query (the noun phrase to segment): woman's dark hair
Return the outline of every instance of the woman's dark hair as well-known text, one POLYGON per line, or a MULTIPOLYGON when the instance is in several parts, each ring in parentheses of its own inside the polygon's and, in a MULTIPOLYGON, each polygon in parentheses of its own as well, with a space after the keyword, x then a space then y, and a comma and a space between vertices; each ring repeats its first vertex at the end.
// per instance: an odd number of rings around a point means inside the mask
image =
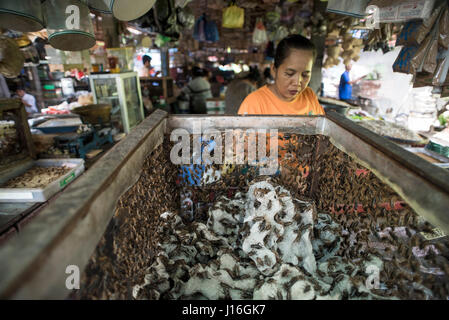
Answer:
POLYGON ((308 39, 300 35, 290 35, 285 38, 281 40, 277 47, 275 55, 274 64, 275 67, 278 68, 290 54, 291 49, 304 50, 309 50, 313 52, 314 61, 317 55, 316 49, 313 43, 308 39))
POLYGON ((143 65, 144 64, 147 62, 151 63, 152 58, 150 56, 146 55, 145 54, 142 58, 143 65))
POLYGON ((250 70, 246 78, 248 80, 253 82, 258 83, 262 80, 261 79, 260 73, 257 67, 250 67, 250 70))

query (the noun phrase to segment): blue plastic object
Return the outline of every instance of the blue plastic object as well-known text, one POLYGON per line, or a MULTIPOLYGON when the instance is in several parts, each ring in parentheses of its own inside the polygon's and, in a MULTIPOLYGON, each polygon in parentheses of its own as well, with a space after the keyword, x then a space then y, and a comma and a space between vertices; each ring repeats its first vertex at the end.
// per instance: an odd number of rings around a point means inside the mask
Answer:
POLYGON ((206 165, 212 163, 204 163, 202 155, 206 146, 209 146, 209 152, 215 149, 216 143, 214 140, 207 140, 207 144, 203 145, 204 140, 200 136, 199 140, 201 144, 201 151, 200 155, 193 155, 190 165, 181 165, 180 175, 179 175, 183 184, 186 184, 190 186, 200 186, 201 184, 202 178, 205 171, 206 165), (194 164, 198 158, 201 160, 201 164, 194 164))

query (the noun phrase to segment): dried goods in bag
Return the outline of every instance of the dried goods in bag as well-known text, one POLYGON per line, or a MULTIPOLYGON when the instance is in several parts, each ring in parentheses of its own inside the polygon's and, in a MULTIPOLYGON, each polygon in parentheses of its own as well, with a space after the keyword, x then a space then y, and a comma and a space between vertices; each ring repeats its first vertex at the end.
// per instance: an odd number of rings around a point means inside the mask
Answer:
POLYGON ((411 62, 413 58, 418 50, 418 46, 412 46, 408 47, 403 47, 400 52, 393 65, 393 71, 396 72, 404 73, 409 74, 414 74, 416 73, 416 69, 414 67, 411 62))
POLYGON ((429 19, 426 19, 422 21, 418 21, 414 20, 406 23, 405 24, 398 37, 396 42, 396 46, 405 45, 410 46, 417 45, 421 44, 426 37, 434 26, 441 12, 442 7, 440 7, 433 12, 429 19))
POLYGON ((437 86, 441 86, 443 85, 448 73, 449 63, 449 50, 446 50, 445 52, 441 54, 440 59, 438 59, 438 64, 432 80, 432 85, 437 86))
POLYGON ((429 36, 421 45, 413 57, 411 61, 411 65, 412 65, 415 72, 424 72, 433 73, 435 71, 437 63, 436 59, 438 52, 438 44, 437 39, 433 39, 429 36))

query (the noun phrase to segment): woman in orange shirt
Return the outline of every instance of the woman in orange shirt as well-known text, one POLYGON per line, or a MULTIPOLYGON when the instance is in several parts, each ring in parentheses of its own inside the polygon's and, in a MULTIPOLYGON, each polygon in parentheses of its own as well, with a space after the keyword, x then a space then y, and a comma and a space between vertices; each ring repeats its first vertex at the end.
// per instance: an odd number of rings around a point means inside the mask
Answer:
POLYGON ((278 114, 287 115, 325 115, 323 107, 319 104, 318 99, 312 89, 308 87, 310 80, 312 71, 313 63, 316 57, 316 50, 312 42, 306 38, 300 35, 290 35, 282 40, 277 47, 275 57, 274 63, 271 67, 271 73, 274 79, 274 84, 267 85, 249 95, 243 102, 239 109, 238 114, 255 114, 274 115, 278 114))
MULTIPOLYGON (((318 99, 312 89, 308 87, 311 77, 313 64, 317 54, 316 49, 311 41, 300 35, 290 35, 282 40, 279 44, 276 50, 274 63, 271 67, 271 73, 275 83, 267 85, 252 93, 244 100, 239 109, 238 114, 261 115, 325 115, 323 107, 319 104, 318 99)), ((308 167, 302 167, 295 154, 287 154, 286 145, 287 141, 281 138, 278 142, 280 160, 280 164, 282 168, 282 174, 290 175, 290 172, 300 170, 306 179, 309 169, 308 167)))

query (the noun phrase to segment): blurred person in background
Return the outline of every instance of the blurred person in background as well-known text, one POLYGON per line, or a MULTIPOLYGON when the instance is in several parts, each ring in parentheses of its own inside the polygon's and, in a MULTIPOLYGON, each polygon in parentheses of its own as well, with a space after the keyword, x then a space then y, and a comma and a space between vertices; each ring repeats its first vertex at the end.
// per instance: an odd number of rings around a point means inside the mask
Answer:
POLYGON ((226 93, 225 100, 225 114, 236 115, 240 107, 240 106, 247 96, 258 89, 258 85, 261 80, 260 74, 257 68, 251 67, 249 72, 243 72, 237 75, 236 79, 231 82, 228 86, 226 93))
POLYGON ((206 101, 207 99, 212 98, 211 86, 207 78, 207 72, 203 69, 195 66, 192 71, 193 77, 191 81, 181 90, 185 95, 189 97, 190 105, 190 112, 196 114, 207 114, 206 101))
POLYGON ((367 76, 367 75, 364 76, 357 79, 353 81, 350 80, 350 72, 352 69, 353 64, 348 62, 345 66, 345 72, 341 75, 339 87, 339 99, 343 101, 349 102, 353 102, 352 95, 352 85, 358 82, 367 76))
POLYGON ((270 67, 266 67, 268 68, 265 68, 263 75, 264 75, 264 81, 265 83, 263 84, 269 85, 274 83, 274 80, 271 74, 271 70, 270 67))
POLYGON ((156 71, 154 67, 152 67, 151 63, 152 59, 151 57, 147 55, 143 55, 142 59, 143 67, 139 69, 139 77, 155 77, 159 75, 161 73, 158 71, 156 71))
POLYGON ((21 99, 25 107, 27 114, 30 115, 34 113, 38 113, 39 111, 37 108, 36 104, 36 100, 34 96, 25 92, 24 88, 20 87, 16 90, 17 95, 21 98, 21 99))

